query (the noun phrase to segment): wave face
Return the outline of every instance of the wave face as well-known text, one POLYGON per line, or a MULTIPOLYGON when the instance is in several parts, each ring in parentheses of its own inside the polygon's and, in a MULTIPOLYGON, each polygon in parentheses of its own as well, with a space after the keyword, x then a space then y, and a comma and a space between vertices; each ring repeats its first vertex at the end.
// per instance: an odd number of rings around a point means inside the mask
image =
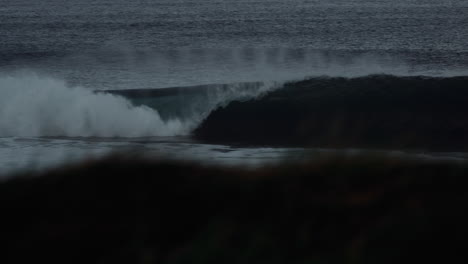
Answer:
POLYGON ((373 75, 365 77, 349 78, 321 77, 285 84, 283 88, 273 91, 258 99, 241 102, 232 102, 226 107, 217 109, 195 130, 194 136, 204 141, 260 145, 289 145, 323 147, 367 147, 403 149, 408 148, 450 150, 468 150, 468 121, 466 117, 468 113, 468 77, 402 77, 386 75, 373 75))
POLYGON ((256 96, 270 87, 262 84, 247 90, 241 85, 222 86, 207 90, 195 100, 182 100, 166 103, 179 103, 170 107, 177 109, 185 108, 186 115, 168 114, 167 106, 150 98, 145 98, 139 103, 132 102, 128 99, 118 95, 107 93, 96 93, 88 89, 77 87, 70 87, 63 81, 35 75, 27 75, 25 76, 16 76, 0 77, 0 136, 6 137, 15 136, 25 137, 52 136, 97 137, 128 137, 171 136, 188 135, 212 110, 232 100, 237 100, 256 96), (157 109, 159 107, 166 109, 165 116, 161 115, 157 109))
POLYGON ((176 119, 198 125, 215 109, 226 106, 230 101, 246 101, 256 97, 281 86, 282 82, 243 82, 245 83, 221 84, 215 84, 191 86, 165 88, 159 89, 138 89, 95 91, 99 93, 109 93, 123 96, 129 99, 134 105, 148 106, 154 109, 157 109, 162 118, 166 120, 176 119))

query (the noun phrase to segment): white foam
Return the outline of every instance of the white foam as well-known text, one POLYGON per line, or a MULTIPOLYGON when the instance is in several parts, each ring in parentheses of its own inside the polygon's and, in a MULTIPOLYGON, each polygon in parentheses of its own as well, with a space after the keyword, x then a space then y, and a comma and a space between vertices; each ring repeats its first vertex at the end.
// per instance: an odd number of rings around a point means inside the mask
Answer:
POLYGON ((176 119, 163 121, 157 111, 148 107, 141 106, 137 107, 132 105, 128 100, 118 96, 106 94, 97 94, 87 89, 76 87, 69 87, 62 81, 35 75, 12 76, 0 77, 0 136, 74 136, 123 137, 164 136, 182 135, 188 133, 189 124, 176 119))

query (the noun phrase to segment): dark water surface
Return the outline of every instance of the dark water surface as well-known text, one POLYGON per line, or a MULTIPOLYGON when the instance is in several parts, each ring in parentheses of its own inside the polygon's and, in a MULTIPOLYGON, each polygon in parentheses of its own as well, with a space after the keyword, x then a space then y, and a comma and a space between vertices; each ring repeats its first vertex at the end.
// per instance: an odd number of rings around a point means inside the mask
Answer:
POLYGON ((436 74, 457 71, 465 72, 468 61, 468 2, 462 0, 444 1, 401 1, 337 0, 317 1, 295 0, 288 1, 268 0, 257 1, 203 0, 122 1, 60 0, 35 1, 31 0, 8 1, 2 0, 0 4, 0 60, 3 71, 29 68, 64 78, 72 82, 96 88, 140 88, 242 81, 275 78, 300 78, 306 75, 336 74, 365 74, 371 72, 400 73, 410 72, 436 74))

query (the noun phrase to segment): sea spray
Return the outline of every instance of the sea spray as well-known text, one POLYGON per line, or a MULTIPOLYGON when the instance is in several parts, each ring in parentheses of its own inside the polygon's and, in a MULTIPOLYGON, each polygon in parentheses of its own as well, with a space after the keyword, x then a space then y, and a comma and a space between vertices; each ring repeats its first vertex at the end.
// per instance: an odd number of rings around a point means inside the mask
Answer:
POLYGON ((146 106, 134 106, 126 98, 108 94, 96 94, 84 88, 67 86, 64 81, 33 75, 26 76, 16 76, 0 77, 0 136, 63 136, 130 137, 183 135, 188 133, 188 124, 184 123, 179 120, 162 120, 157 111, 146 106))
MULTIPOLYGON (((265 94, 282 86, 285 82, 264 81, 266 82, 248 83, 238 83, 210 86, 209 89, 205 89, 197 96, 191 98, 191 100, 186 100, 186 108, 185 114, 182 120, 190 120, 197 126, 203 122, 209 115, 212 111, 220 107, 224 107, 233 101, 245 101, 260 97, 265 94)), ((192 129, 196 129, 195 125, 192 129)))

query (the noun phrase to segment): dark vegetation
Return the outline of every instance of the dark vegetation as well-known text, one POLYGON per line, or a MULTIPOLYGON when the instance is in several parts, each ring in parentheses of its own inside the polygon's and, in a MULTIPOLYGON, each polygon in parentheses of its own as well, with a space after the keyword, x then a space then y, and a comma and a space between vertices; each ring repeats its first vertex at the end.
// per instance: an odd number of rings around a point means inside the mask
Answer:
POLYGON ((0 184, 0 210, 1 214, 0 239, 3 243, 0 256, 0 263, 240 263, 422 263, 430 261, 445 263, 466 263, 468 208, 468 163, 432 162, 383 157, 329 157, 317 158, 309 163, 286 164, 256 169, 210 167, 189 163, 113 157, 98 161, 53 170, 37 175, 24 173, 0 184))
POLYGON ((431 77, 402 77, 383 75, 377 75, 357 78, 315 78, 299 82, 289 83, 282 88, 272 92, 259 99, 242 102, 232 102, 228 106, 214 111, 194 133, 195 137, 204 141, 234 144, 320 147, 346 147, 400 149, 418 149, 438 151, 468 151, 468 103, 468 77, 439 78, 431 77))

